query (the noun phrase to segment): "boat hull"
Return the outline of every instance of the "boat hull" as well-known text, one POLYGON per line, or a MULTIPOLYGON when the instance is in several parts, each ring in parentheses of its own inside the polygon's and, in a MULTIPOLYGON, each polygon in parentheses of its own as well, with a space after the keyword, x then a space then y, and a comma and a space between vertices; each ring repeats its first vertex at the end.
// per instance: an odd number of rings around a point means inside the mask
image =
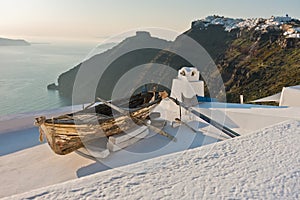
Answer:
POLYGON ((155 102, 148 104, 129 113, 129 115, 116 114, 111 116, 99 115, 92 113, 88 113, 80 112, 72 114, 60 116, 56 118, 51 119, 47 119, 43 116, 36 119, 35 124, 39 126, 40 136, 40 141, 45 136, 49 145, 53 151, 57 154, 61 155, 65 155, 74 151, 80 148, 84 147, 84 143, 93 140, 102 138, 106 139, 110 136, 122 133, 136 128, 141 125, 139 120, 145 121, 149 116, 150 112, 160 101, 155 101, 155 102))

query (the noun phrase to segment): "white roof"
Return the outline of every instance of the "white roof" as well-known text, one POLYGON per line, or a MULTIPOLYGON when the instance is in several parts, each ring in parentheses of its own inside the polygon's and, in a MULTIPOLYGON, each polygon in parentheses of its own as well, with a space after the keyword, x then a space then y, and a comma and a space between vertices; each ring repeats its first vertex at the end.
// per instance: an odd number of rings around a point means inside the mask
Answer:
POLYGON ((298 199, 300 190, 299 179, 299 153, 300 149, 299 142, 300 124, 296 121, 288 121, 288 122, 264 129, 255 133, 207 146, 151 159, 122 167, 94 174, 83 178, 77 179, 51 186, 41 188, 8 198, 21 199, 33 198, 48 199, 54 199, 58 198, 65 199, 83 199, 87 198, 96 199, 100 198, 111 199, 120 199, 124 198, 131 199, 149 198, 186 199, 224 199, 228 198, 237 199, 298 199))
POLYGON ((300 85, 296 86, 288 87, 285 87, 283 88, 281 93, 282 93, 279 104, 281 106, 291 106, 295 107, 296 106, 300 106, 300 85))
POLYGON ((252 101, 251 102, 251 103, 266 102, 278 102, 280 106, 300 106, 300 85, 295 85, 297 86, 284 87, 282 90, 282 92, 266 97, 252 101))
POLYGON ((267 102, 278 102, 280 101, 281 93, 282 92, 278 93, 277 94, 266 97, 252 101, 250 102, 252 103, 267 102))

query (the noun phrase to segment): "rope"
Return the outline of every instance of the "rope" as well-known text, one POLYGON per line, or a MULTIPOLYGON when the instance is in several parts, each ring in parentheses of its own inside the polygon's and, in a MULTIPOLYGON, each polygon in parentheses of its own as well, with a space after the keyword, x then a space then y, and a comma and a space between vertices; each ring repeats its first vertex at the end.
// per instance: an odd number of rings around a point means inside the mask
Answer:
POLYGON ((44 141, 43 137, 44 133, 41 127, 42 123, 43 125, 46 119, 46 118, 45 116, 41 116, 37 118, 35 118, 35 120, 34 125, 37 126, 39 126, 39 141, 42 142, 44 141))

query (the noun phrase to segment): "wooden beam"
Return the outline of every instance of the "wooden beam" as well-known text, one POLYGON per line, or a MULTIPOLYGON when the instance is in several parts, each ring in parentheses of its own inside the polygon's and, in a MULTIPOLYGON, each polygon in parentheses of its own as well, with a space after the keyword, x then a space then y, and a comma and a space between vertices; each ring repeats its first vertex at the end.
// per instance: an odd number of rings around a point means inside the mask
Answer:
POLYGON ((130 116, 129 112, 118 107, 109 102, 106 101, 98 97, 96 98, 106 105, 111 107, 113 109, 117 111, 123 115, 130 117, 131 117, 139 123, 144 125, 148 127, 151 130, 161 135, 166 137, 175 142, 177 141, 176 137, 173 136, 160 129, 149 124, 148 124, 142 120, 139 119, 134 117, 130 116))

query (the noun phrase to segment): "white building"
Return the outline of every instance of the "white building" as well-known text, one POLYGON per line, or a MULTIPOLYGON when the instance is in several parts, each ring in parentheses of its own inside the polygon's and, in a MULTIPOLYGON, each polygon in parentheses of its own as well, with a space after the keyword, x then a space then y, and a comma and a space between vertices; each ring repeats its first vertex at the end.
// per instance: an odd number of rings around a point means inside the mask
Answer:
POLYGON ((278 93, 274 95, 270 96, 260 99, 251 102, 254 102, 252 103, 269 102, 275 102, 279 103, 279 106, 299 107, 300 107, 300 85, 296 85, 298 86, 284 87, 283 86, 282 92, 278 93))

